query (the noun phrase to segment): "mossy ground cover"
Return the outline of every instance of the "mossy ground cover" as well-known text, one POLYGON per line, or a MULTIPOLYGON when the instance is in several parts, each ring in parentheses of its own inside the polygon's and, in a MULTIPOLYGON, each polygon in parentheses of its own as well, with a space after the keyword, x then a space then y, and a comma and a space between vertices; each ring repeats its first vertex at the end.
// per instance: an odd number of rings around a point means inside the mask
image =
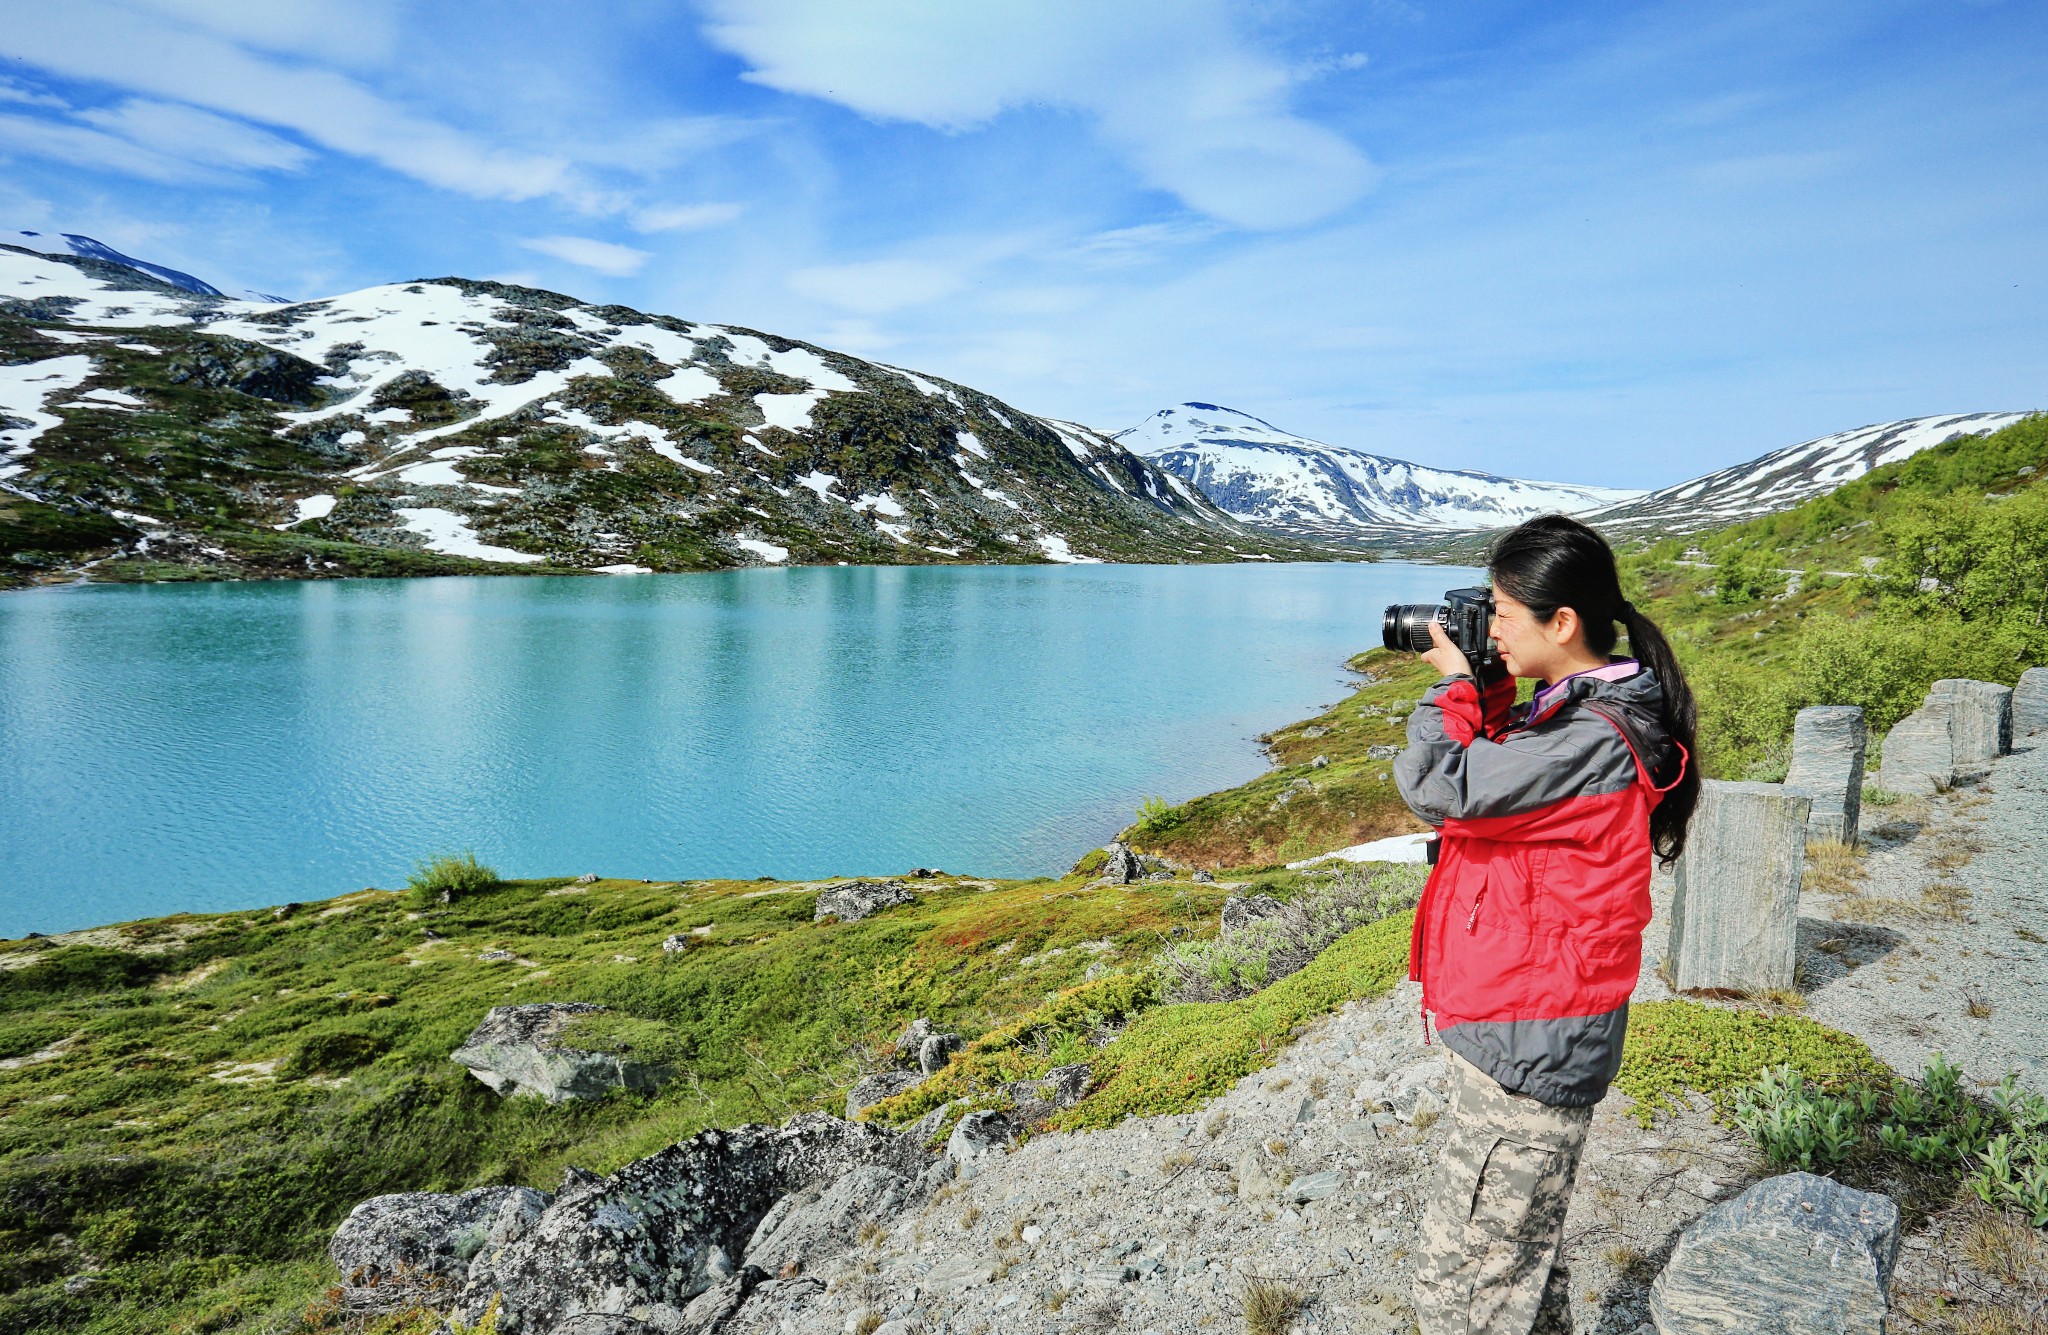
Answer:
POLYGON ((422 910, 400 892, 366 891, 273 918, 269 911, 150 920, 67 940, 0 944, 0 1298, 0 1329, 128 1330, 145 1310, 165 1313, 153 1329, 231 1327, 264 1295, 291 1293, 346 1208, 370 1194, 504 1181, 553 1187, 568 1163, 603 1172, 700 1129, 836 1107, 863 1060, 916 1014, 977 1037, 1102 970, 1133 970, 1168 938, 1211 931, 1223 892, 1188 880, 1090 888, 1084 880, 989 882, 943 877, 913 882, 919 901, 855 924, 811 922, 816 884, 761 882, 518 881, 422 910), (618 1015, 599 1041, 657 1045, 685 1074, 658 1092, 561 1107, 499 1098, 446 1058, 491 1005, 540 1000, 599 1001, 618 1015), (93 1293, 68 1296, 55 1281, 86 1268, 103 1274, 93 1293), (660 949, 672 934, 691 942, 681 953, 660 949))

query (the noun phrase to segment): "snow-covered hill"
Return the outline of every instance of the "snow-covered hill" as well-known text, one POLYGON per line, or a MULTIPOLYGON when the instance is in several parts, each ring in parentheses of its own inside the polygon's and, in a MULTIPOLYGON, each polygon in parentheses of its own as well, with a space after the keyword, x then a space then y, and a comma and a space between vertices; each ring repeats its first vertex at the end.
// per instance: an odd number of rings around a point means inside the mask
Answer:
POLYGON ((151 577, 152 562, 219 576, 434 572, 476 562, 624 570, 706 569, 745 563, 1196 560, 1319 553, 1243 529, 1190 487, 1088 428, 1026 414, 967 387, 758 332, 680 320, 509 285, 445 279, 391 285, 284 306, 224 299, 207 283, 70 239, 19 248, 0 233, 0 579, 50 576, 89 561, 100 577, 151 577))
POLYGON ((1507 526, 1538 514, 1581 511, 1642 496, 1640 491, 1511 479, 1481 472, 1437 469, 1293 435, 1245 413, 1211 404, 1186 403, 1157 412, 1138 425, 1115 434, 1116 441, 1191 484, 1232 516, 1258 527, 1324 539, 1379 538, 1401 530, 1466 530, 1507 526))
POLYGON ((1895 462, 1962 434, 1988 434, 2018 421, 2029 414, 1981 412, 1915 418, 1861 427, 1774 451, 1759 458, 1582 515, 1587 521, 1609 530, 1691 532, 1783 510, 1841 486, 1882 465, 1895 462))

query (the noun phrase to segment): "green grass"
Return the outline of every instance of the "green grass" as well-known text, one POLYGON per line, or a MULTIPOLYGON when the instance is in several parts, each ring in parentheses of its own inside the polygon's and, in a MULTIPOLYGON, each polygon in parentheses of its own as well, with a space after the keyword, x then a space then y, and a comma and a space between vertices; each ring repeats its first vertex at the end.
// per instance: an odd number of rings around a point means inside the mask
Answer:
POLYGON ((1657 1112, 1673 1110, 1686 1092, 1706 1095, 1725 1115, 1735 1094, 1769 1068, 1785 1066, 1816 1082, 1848 1077, 1879 1077, 1890 1073, 1862 1041, 1804 1017, 1725 1008, 1686 1000, 1670 1000, 1633 1006, 1621 1067, 1614 1087, 1635 1101, 1634 1113, 1646 1126, 1657 1112))

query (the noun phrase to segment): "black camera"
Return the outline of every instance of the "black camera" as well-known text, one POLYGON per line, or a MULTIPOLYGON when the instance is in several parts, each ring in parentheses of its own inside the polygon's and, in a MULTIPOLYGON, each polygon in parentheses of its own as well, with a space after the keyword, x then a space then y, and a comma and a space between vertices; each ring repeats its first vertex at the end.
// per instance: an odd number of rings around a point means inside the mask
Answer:
POLYGON ((1428 628, 1431 621, 1443 626, 1448 638, 1464 653, 1476 671, 1492 667, 1497 659, 1497 650, 1488 633, 1495 609, 1490 588, 1473 587, 1447 590, 1442 605, 1392 605, 1385 610, 1383 621, 1383 642, 1386 649, 1420 653, 1431 649, 1433 642, 1428 628))

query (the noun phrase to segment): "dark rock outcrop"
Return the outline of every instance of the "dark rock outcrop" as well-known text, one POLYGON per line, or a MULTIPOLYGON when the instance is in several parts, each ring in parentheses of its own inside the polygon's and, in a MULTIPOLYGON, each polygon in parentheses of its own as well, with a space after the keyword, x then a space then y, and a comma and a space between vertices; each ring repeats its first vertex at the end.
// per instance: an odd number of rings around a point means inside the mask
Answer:
POLYGON ((743 1254, 763 1219, 784 1196, 873 1167, 913 1180, 927 1163, 918 1144, 891 1132, 814 1113, 798 1117, 780 1129, 755 1125, 703 1132, 596 1181, 573 1185, 556 1198, 517 1242, 478 1257, 454 1310, 459 1319, 474 1322, 499 1295, 499 1329, 509 1335, 548 1335, 571 1317, 590 1312, 634 1316, 663 1306, 684 1310, 700 1295, 746 1276, 726 1259, 743 1254))
POLYGON ((403 1193, 381 1196, 361 1202, 349 1214, 330 1242, 329 1255, 341 1274, 347 1303, 353 1310, 373 1310, 386 1305, 402 1305, 421 1296, 420 1289, 461 1282, 473 1258, 516 1240, 538 1219, 551 1197, 525 1187, 495 1186, 459 1194, 403 1193))

